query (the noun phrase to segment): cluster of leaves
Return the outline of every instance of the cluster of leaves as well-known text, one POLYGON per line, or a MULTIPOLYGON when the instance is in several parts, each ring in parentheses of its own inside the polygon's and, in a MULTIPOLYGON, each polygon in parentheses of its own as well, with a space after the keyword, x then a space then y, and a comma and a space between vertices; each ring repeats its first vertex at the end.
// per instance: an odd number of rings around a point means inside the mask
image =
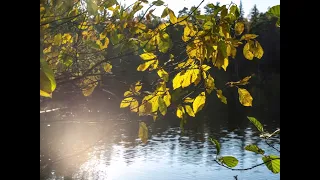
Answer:
MULTIPOLYGON (((238 21, 239 15, 239 8, 235 5, 231 5, 228 9, 226 5, 220 6, 216 6, 211 3, 209 7, 213 9, 212 14, 194 16, 192 13, 177 18, 175 14, 168 6, 164 8, 161 18, 169 17, 169 22, 165 23, 161 23, 153 30, 150 29, 139 37, 145 46, 143 46, 143 53, 139 55, 144 62, 137 67, 137 71, 156 71, 159 76, 156 87, 153 91, 143 97, 141 103, 134 103, 139 104, 139 108, 135 108, 130 111, 137 112, 140 116, 147 115, 153 116, 155 120, 160 113, 163 117, 166 113, 173 100, 180 99, 176 104, 176 116, 185 122, 187 115, 194 117, 204 106, 208 95, 215 91, 217 96, 223 103, 227 104, 227 100, 222 91, 215 86, 215 79, 210 72, 212 68, 222 69, 226 71, 230 60, 236 56, 238 45, 245 43, 243 54, 249 60, 253 60, 254 56, 259 59, 263 56, 263 49, 256 39, 257 35, 253 34, 242 34, 244 30, 244 22, 238 21), (169 34, 165 31, 169 26, 179 27, 184 29, 183 33, 181 37, 185 44, 185 52, 187 56, 183 58, 170 54, 170 59, 160 59, 163 53, 167 53, 172 45, 169 34), (184 97, 181 97, 181 92, 188 90, 193 91, 184 97), (169 72, 171 66, 175 68, 169 72), (195 23, 190 20, 196 21, 195 23)), ((250 78, 246 77, 241 83, 231 82, 232 86, 238 88, 240 103, 245 106, 252 106, 252 97, 246 89, 237 87, 240 85, 247 85, 250 78)), ((121 108, 130 106, 123 106, 130 98, 125 95, 125 99, 121 103, 121 108)), ((156 5, 164 4, 157 1, 156 5)))
MULTIPOLYGON (((258 145, 251 144, 246 146, 245 145, 245 150, 253 152, 257 154, 262 155, 263 164, 265 164, 269 170, 276 174, 280 172, 280 157, 276 155, 266 155, 264 150, 257 146, 258 145)), ((238 162, 237 158, 236 158, 232 156, 220 156, 220 151, 221 147, 220 143, 216 140, 214 139, 210 139, 210 140, 215 146, 217 150, 216 157, 216 162, 217 162, 221 165, 231 168, 233 168, 237 166, 238 162)), ((260 137, 266 140, 275 135, 280 133, 279 129, 270 134, 270 133, 264 131, 262 124, 255 118, 253 117, 248 117, 249 121, 253 123, 260 133, 260 137)), ((244 169, 235 169, 238 170, 246 170, 244 169)), ((248 169, 252 169, 253 167, 251 168, 246 168, 248 169)), ((271 146, 270 144, 267 145, 271 146)), ((258 166, 253 166, 256 167, 258 166)))

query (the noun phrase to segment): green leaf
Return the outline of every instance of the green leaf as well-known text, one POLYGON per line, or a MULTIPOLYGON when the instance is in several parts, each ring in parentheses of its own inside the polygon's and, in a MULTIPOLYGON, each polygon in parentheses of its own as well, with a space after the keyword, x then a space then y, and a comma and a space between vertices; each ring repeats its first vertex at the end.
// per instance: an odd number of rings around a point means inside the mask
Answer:
POLYGON ((253 144, 245 146, 245 150, 254 152, 258 154, 262 154, 262 155, 266 152, 260 148, 256 145, 251 145, 253 144))
POLYGON ((249 92, 245 89, 241 88, 238 88, 239 99, 240 103, 244 106, 252 106, 252 103, 253 99, 249 92))
POLYGON ((235 157, 231 156, 224 156, 220 158, 219 157, 219 161, 229 167, 233 168, 233 167, 237 166, 238 162, 238 161, 235 157))
POLYGON ((139 137, 142 141, 143 143, 147 143, 148 137, 148 129, 145 123, 144 122, 140 122, 139 127, 139 137))
POLYGON ((214 144, 215 144, 217 151, 217 155, 221 154, 220 153, 220 151, 221 147, 219 142, 215 139, 210 138, 210 141, 214 144))
POLYGON ((262 157, 262 159, 269 170, 271 171, 275 174, 279 173, 280 171, 280 157, 275 155, 269 155, 271 156, 266 156, 262 157))
POLYGON ((280 5, 276 5, 276 6, 271 7, 267 13, 268 14, 272 16, 274 16, 278 18, 278 20, 276 24, 279 28, 280 26, 280 5))
POLYGON ((253 117, 247 117, 256 127, 260 132, 264 132, 262 124, 255 118, 253 117))
POLYGON ((206 99, 205 92, 201 92, 195 99, 193 103, 193 110, 194 114, 195 114, 202 109, 205 104, 206 99))
POLYGON ((167 112, 167 107, 164 100, 159 96, 158 102, 159 106, 159 110, 162 115, 163 115, 164 117, 167 112))
POLYGON ((237 22, 235 26, 235 29, 236 35, 241 35, 243 33, 244 29, 244 23, 240 22, 237 22))
POLYGON ((161 18, 165 18, 169 13, 167 6, 163 11, 162 16, 161 14, 161 18))
POLYGON ((165 3, 161 0, 156 0, 158 1, 153 1, 152 4, 156 6, 160 6, 164 4, 165 3))
POLYGON ((158 44, 158 47, 160 52, 165 53, 169 50, 168 49, 172 47, 172 43, 170 38, 168 34, 167 33, 163 33, 161 36, 159 33, 160 39, 160 40, 158 44))

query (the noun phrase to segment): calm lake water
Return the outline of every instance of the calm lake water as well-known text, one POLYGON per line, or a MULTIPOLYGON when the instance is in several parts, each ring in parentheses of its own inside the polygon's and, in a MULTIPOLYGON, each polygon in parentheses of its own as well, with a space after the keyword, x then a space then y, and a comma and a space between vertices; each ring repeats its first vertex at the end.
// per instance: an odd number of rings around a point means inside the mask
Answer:
MULTIPOLYGON (((179 125, 179 120, 174 118, 162 119, 149 123, 149 141, 145 146, 138 138, 138 119, 134 118, 130 119, 127 115, 112 114, 101 110, 84 109, 81 113, 74 114, 68 110, 63 110, 42 115, 40 121, 40 179, 48 179, 105 180, 186 180, 190 179, 211 180, 234 180, 237 174, 239 180, 279 180, 281 175, 271 173, 264 165, 247 171, 233 171, 217 165, 214 161, 216 150, 214 145, 209 141, 209 137, 215 137, 221 144, 221 155, 233 155, 240 161, 236 168, 247 168, 262 162, 261 157, 252 152, 245 151, 244 147, 249 144, 256 144, 265 150, 267 154, 280 155, 275 150, 269 147, 259 138, 256 130, 243 115, 238 123, 230 122, 223 117, 215 117, 205 116, 200 119, 190 119, 182 135, 179 125)), ((279 127, 279 123, 269 118, 258 119, 263 122, 267 122, 265 129, 271 132, 279 127)), ((280 139, 272 139, 271 143, 280 150, 280 139)))

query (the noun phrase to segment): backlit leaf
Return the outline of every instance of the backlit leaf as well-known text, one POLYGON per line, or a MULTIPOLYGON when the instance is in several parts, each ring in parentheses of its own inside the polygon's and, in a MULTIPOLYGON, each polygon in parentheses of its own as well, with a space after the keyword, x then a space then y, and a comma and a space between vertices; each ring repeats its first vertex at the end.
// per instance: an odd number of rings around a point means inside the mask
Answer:
POLYGON ((254 52, 254 56, 258 58, 259 59, 261 59, 264 53, 263 49, 258 41, 256 41, 255 44, 254 52))
POLYGON ((167 91, 163 98, 164 101, 167 107, 170 106, 171 102, 171 96, 169 92, 170 91, 167 91))
POLYGON ((128 98, 123 99, 120 104, 120 108, 124 108, 129 106, 133 100, 133 98, 132 97, 128 97, 128 98))
POLYGON ((180 105, 177 107, 176 116, 181 119, 182 119, 184 114, 185 114, 185 112, 184 108, 180 105))
POLYGON ((220 153, 220 151, 221 147, 219 142, 215 139, 210 138, 210 140, 214 145, 215 143, 215 146, 217 150, 217 155, 221 154, 220 153))
POLYGON ((163 69, 159 69, 157 72, 157 73, 161 79, 162 78, 166 83, 169 79, 169 74, 163 69))
POLYGON ((244 40, 249 41, 247 40, 256 39, 254 38, 258 37, 258 35, 252 34, 247 34, 243 35, 240 39, 240 41, 244 40))
POLYGON ((195 114, 202 109, 205 104, 206 99, 205 92, 201 92, 195 99, 193 103, 193 110, 194 114, 195 114))
POLYGON ((144 60, 151 60, 156 59, 156 55, 155 55, 152 53, 144 53, 139 56, 144 60))
POLYGON ((150 65, 154 64, 154 62, 155 64, 157 60, 150 60, 152 61, 148 61, 142 64, 141 64, 137 67, 137 71, 144 71, 148 69, 150 65))
POLYGON ((176 24, 177 22, 177 18, 172 10, 168 8, 169 13, 170 21, 172 24, 176 24))
POLYGON ((255 126, 260 132, 264 132, 263 126, 262 125, 256 118, 252 117, 247 117, 255 126))
POLYGON ((254 55, 254 54, 251 43, 252 43, 254 42, 250 41, 246 43, 243 49, 243 53, 246 59, 251 60, 253 59, 254 55))
POLYGON ((280 171, 280 157, 275 155, 269 155, 271 156, 266 156, 262 157, 262 159, 269 170, 271 171, 275 174, 279 173, 280 171))
POLYGON ((224 156, 220 158, 219 157, 219 161, 229 167, 233 168, 233 167, 237 166, 238 162, 238 161, 235 157, 231 156, 224 156))
POLYGON ((164 116, 167 112, 167 107, 164 100, 159 96, 158 101, 159 109, 160 113, 164 116))
POLYGON ((238 88, 239 99, 240 103, 244 106, 252 106, 252 103, 253 99, 249 92, 245 89, 241 88, 238 88))
POLYGON ((213 91, 215 87, 214 80, 209 73, 209 76, 206 78, 205 83, 206 90, 209 94, 213 91))
POLYGON ((190 105, 185 105, 185 109, 186 111, 189 115, 190 116, 195 117, 195 115, 190 105))
POLYGON ((227 98, 222 94, 222 90, 217 90, 217 96, 221 101, 222 102, 225 104, 227 104, 227 98))
POLYGON ((133 112, 138 112, 139 103, 137 103, 139 102, 135 99, 134 98, 130 104, 130 110, 133 112))
POLYGON ((235 29, 236 35, 241 35, 243 33, 244 29, 244 23, 242 22, 237 22, 235 25, 235 29))
POLYGON ((185 98, 184 102, 187 103, 193 103, 194 99, 193 99, 189 97, 185 98))
POLYGON ((107 72, 111 72, 112 66, 111 64, 107 63, 106 64, 104 67, 104 70, 107 72))
POLYGON ((263 155, 265 153, 264 150, 263 150, 256 145, 250 144, 252 145, 249 145, 245 146, 245 150, 254 152, 258 154, 262 154, 263 155))

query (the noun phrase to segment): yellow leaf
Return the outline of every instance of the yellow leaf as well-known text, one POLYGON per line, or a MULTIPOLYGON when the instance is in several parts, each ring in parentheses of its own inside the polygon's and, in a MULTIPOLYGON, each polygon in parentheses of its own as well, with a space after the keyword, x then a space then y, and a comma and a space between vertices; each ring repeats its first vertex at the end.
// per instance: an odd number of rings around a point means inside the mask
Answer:
POLYGON ((141 23, 138 23, 137 26, 139 29, 146 29, 146 25, 141 23))
POLYGON ((151 60, 156 59, 156 55, 155 55, 152 53, 144 53, 139 56, 144 60, 151 60))
POLYGON ((104 69, 105 71, 110 73, 112 68, 112 65, 108 63, 106 63, 106 66, 105 64, 104 69))
POLYGON ((185 105, 186 112, 190 115, 189 116, 195 117, 195 115, 190 105, 185 105))
POLYGON ((210 73, 208 77, 207 77, 205 82, 206 90, 209 94, 213 91, 214 87, 215 87, 214 80, 210 75, 210 73))
POLYGON ((147 101, 143 101, 141 105, 139 107, 139 116, 147 115, 151 114, 152 108, 151 110, 152 106, 151 103, 147 101))
POLYGON ((47 97, 53 98, 52 97, 52 93, 50 93, 50 94, 40 89, 40 96, 47 97))
POLYGON ((201 92, 195 99, 193 103, 193 110, 194 114, 195 114, 202 109, 205 104, 206 99, 205 92, 201 92))
POLYGON ((157 111, 159 107, 158 98, 159 97, 152 94, 149 95, 145 96, 142 101, 142 103, 148 102, 149 104, 150 102, 151 108, 151 112, 148 113, 153 113, 157 111))
POLYGON ((154 115, 153 118, 154 122, 156 120, 158 116, 156 115, 154 115))
POLYGON ((173 24, 177 23, 177 18, 172 10, 168 8, 170 20, 171 23, 173 24))
POLYGON ((98 84, 98 82, 94 82, 98 80, 98 77, 96 76, 90 76, 86 78, 82 83, 83 89, 82 87, 82 92, 84 96, 88 96, 91 95, 95 88, 98 84))
POLYGON ((167 91, 163 98, 164 101, 167 107, 169 107, 171 103, 171 96, 169 92, 170 91, 167 91))
POLYGON ((249 92, 246 89, 238 88, 239 98, 240 103, 244 106, 252 106, 252 103, 253 99, 249 92))
POLYGON ((258 37, 258 35, 252 34, 246 34, 242 36, 240 40, 240 41, 244 40, 248 40, 247 41, 251 39, 256 39, 254 38, 258 37))
POLYGON ((63 35, 62 38, 63 42, 62 40, 62 44, 71 43, 72 43, 72 36, 68 33, 67 33, 63 35))
POLYGON ((180 105, 177 107, 176 116, 181 119, 182 119, 184 114, 185 114, 185 112, 184 108, 180 105))
POLYGON ((227 104, 227 100, 225 96, 222 94, 222 90, 217 90, 217 96, 221 101, 222 102, 225 104, 227 104))
POLYGON ((163 115, 164 117, 167 112, 167 107, 163 99, 159 96, 158 101, 159 110, 162 115, 163 115))
POLYGON ((264 53, 263 49, 258 41, 256 41, 255 44, 254 56, 258 58, 259 59, 261 59, 264 53))
POLYGON ((139 92, 141 90, 142 86, 141 82, 139 80, 135 85, 135 90, 134 88, 135 92, 139 92))
POLYGON ((120 104, 120 108, 124 108, 129 106, 133 100, 133 98, 132 97, 128 97, 128 98, 123 99, 120 104))
POLYGON ((201 67, 203 71, 208 71, 211 67, 207 65, 202 65, 201 67))
POLYGON ((177 89, 177 88, 181 87, 181 83, 182 83, 184 77, 183 76, 182 72, 179 72, 174 78, 172 82, 173 82, 173 90, 177 89))
POLYGON ((158 65, 159 61, 158 60, 154 60, 153 59, 154 63, 152 63, 149 69, 149 71, 150 71, 154 70, 158 68, 158 65))
POLYGON ((161 79, 162 78, 165 82, 168 82, 169 78, 169 74, 163 69, 159 69, 157 72, 157 73, 161 79))
POLYGON ((124 97, 128 97, 133 95, 134 94, 130 91, 126 91, 124 94, 124 97))
POLYGON ((186 98, 185 98, 184 102, 187 103, 191 103, 195 100, 189 97, 188 97, 186 98))
POLYGON ((251 60, 253 59, 254 55, 252 49, 252 45, 250 44, 254 42, 251 41, 248 41, 245 45, 243 49, 243 53, 246 59, 251 60))
POLYGON ((244 23, 240 22, 237 22, 235 26, 235 29, 236 35, 241 35, 244 30, 244 23))
MULTIPOLYGON (((200 70, 198 69, 193 69, 191 70, 192 72, 192 76, 191 83, 193 83, 197 81, 197 80, 200 81, 201 79, 200 70)), ((195 66, 194 68, 196 68, 195 66)))
POLYGON ((51 52, 51 50, 52 46, 48 46, 50 47, 45 48, 43 51, 44 54, 46 54, 50 52, 51 52))
POLYGON ((137 67, 137 71, 144 71, 149 68, 149 66, 157 61, 158 60, 150 60, 152 61, 148 61, 142 64, 141 64, 137 67))
POLYGON ((82 30, 83 30, 88 28, 89 26, 88 27, 87 22, 84 22, 82 23, 77 27, 82 30))
POLYGON ((181 86, 183 88, 187 87, 191 84, 192 70, 188 70, 184 73, 183 77, 183 80, 181 86))
POLYGON ((130 104, 130 110, 133 112, 138 112, 139 103, 137 103, 139 102, 135 99, 134 98, 130 104))
POLYGON ((139 127, 139 137, 142 141, 142 142, 146 144, 148 139, 148 129, 145 123, 144 122, 140 122, 139 127))
POLYGON ((227 69, 229 62, 228 57, 226 57, 225 59, 224 57, 223 64, 221 67, 226 71, 227 71, 227 69))

